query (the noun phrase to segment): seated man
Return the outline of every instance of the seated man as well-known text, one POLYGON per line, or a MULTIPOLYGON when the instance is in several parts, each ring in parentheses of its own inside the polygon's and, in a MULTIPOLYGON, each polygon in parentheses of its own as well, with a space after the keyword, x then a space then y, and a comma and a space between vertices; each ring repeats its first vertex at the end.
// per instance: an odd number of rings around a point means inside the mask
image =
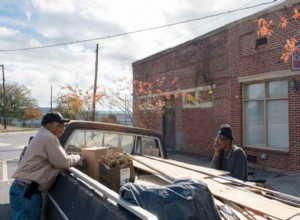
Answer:
POLYGON ((231 128, 229 124, 222 124, 215 139, 214 148, 215 152, 211 163, 211 167, 220 170, 229 171, 231 176, 235 178, 239 179, 243 181, 248 181, 247 170, 247 160, 246 155, 243 149, 233 144, 233 138, 231 128))

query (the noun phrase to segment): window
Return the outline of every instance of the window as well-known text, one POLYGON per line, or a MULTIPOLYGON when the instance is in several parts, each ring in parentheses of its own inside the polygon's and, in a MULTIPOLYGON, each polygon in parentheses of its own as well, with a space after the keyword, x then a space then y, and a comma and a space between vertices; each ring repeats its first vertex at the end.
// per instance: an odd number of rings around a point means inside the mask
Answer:
POLYGON ((190 105, 195 105, 196 103, 195 92, 187 92, 186 94, 185 92, 184 99, 184 104, 187 105, 192 104, 190 105))
POLYGON ((115 133, 111 133, 107 132, 108 133, 104 133, 104 139, 103 146, 106 147, 118 147, 119 145, 118 146, 119 140, 119 134, 115 133))
POLYGON ((159 152, 159 148, 158 141, 156 139, 145 137, 138 137, 137 147, 136 151, 138 154, 151 156, 160 157, 159 152))
POLYGON ((210 86, 206 86, 198 87, 193 89, 189 89, 182 91, 183 93, 183 108, 206 108, 213 107, 213 90, 215 87, 215 85, 208 85, 210 86))
POLYGON ((270 148, 276 149, 287 150, 289 145, 288 116, 288 80, 282 80, 280 81, 267 81, 245 85, 244 90, 245 127, 245 134, 244 141, 247 146, 270 148))
POLYGON ((131 135, 121 135, 121 146, 124 153, 126 153, 131 154, 133 150, 135 138, 135 136, 131 135))
POLYGON ((67 145, 66 151, 71 153, 72 152, 81 152, 81 148, 96 147, 98 147, 102 146, 103 137, 103 133, 102 131, 90 130, 80 130, 78 129, 73 132, 67 145))

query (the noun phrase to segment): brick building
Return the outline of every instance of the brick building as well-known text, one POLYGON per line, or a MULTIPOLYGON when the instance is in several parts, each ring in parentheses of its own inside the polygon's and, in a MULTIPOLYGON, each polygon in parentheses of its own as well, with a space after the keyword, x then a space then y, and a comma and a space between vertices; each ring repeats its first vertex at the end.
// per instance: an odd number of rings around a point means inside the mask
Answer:
MULTIPOLYGON (((292 18, 295 6, 300 9, 300 0, 294 0, 281 4, 269 9, 230 24, 177 46, 160 52, 133 63, 133 80, 152 81, 159 77, 179 77, 179 86, 182 96, 176 98, 172 110, 167 112, 164 117, 157 118, 152 128, 164 133, 168 149, 200 155, 212 156, 213 152, 212 146, 219 126, 224 123, 228 123, 232 126, 235 144, 244 148, 247 154, 250 164, 271 168, 292 171, 300 171, 300 101, 300 91, 297 85, 300 80, 300 58, 296 55, 286 63, 280 59, 286 40, 294 37, 299 40, 300 20, 290 19, 285 30, 277 25, 283 15, 287 18, 292 18), (274 25, 270 28, 275 32, 266 38, 257 38, 258 26, 256 22, 258 18, 263 18, 267 21, 273 20, 274 25), (187 93, 195 98, 196 102, 192 104, 188 98, 187 93)), ((175 93, 175 86, 165 82, 163 90, 175 93)), ((135 109, 134 114, 137 118, 141 112, 135 109)), ((134 95, 134 106, 140 98, 134 95)))

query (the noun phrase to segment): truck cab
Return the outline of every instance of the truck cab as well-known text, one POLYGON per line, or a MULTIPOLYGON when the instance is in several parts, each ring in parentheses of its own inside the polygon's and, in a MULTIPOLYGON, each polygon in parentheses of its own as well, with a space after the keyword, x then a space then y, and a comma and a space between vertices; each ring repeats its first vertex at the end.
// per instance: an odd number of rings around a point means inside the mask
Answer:
POLYGON ((104 123, 99 122, 79 121, 71 121, 67 126, 64 133, 60 138, 61 145, 63 146, 67 153, 79 154, 81 153, 81 149, 86 148, 95 147, 99 148, 108 147, 118 147, 122 148, 123 153, 134 155, 146 155, 160 157, 166 159, 167 157, 167 153, 162 136, 159 132, 152 130, 116 124, 104 123))

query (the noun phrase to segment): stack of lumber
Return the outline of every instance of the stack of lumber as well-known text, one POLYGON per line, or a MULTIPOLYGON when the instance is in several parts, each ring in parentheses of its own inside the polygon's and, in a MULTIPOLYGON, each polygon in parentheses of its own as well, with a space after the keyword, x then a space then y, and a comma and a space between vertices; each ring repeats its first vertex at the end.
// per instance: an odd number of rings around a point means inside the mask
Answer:
MULTIPOLYGON (((300 219, 300 209, 298 204, 288 204, 288 201, 280 201, 271 195, 276 194, 280 194, 281 193, 255 186, 254 184, 241 181, 228 177, 228 172, 221 171, 199 166, 184 163, 173 160, 167 160, 154 157, 138 156, 130 156, 134 163, 134 167, 150 173, 171 183, 176 180, 188 178, 205 182, 213 195, 217 206, 223 219, 243 219, 247 220, 264 219, 276 219, 285 220, 290 219, 295 220, 300 219), (254 193, 253 191, 261 193, 254 193), (263 195, 269 195, 267 197, 263 195)), ((293 196, 293 199, 297 199, 300 200, 299 198, 293 196)), ((285 194, 286 198, 290 196, 285 194)))

